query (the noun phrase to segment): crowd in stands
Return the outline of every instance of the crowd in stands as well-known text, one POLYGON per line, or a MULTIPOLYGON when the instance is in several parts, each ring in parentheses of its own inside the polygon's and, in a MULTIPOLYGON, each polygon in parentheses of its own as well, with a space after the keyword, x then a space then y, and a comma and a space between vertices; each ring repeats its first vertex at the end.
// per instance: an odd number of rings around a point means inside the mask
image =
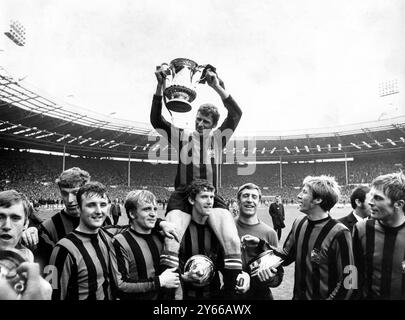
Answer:
MULTIPOLYGON (((256 164, 251 176, 238 174, 238 169, 244 169, 234 164, 225 164, 221 166, 222 176, 220 193, 228 200, 235 199, 237 188, 244 183, 253 182, 261 186, 265 196, 281 195, 286 203, 291 203, 295 201, 303 180, 308 175, 317 175, 326 174, 334 176, 342 187, 342 200, 347 202, 354 185, 370 183, 375 176, 396 171, 403 166, 403 153, 386 155, 362 157, 356 158, 352 161, 347 162, 347 185, 345 162, 286 163, 282 165, 282 189, 280 185, 280 164, 256 164)), ((77 166, 89 172, 93 180, 98 181, 108 186, 111 200, 116 199, 123 203, 126 194, 132 189, 147 189, 154 193, 162 204, 167 201, 172 191, 176 172, 176 164, 154 164, 142 162, 131 162, 130 179, 130 188, 128 184, 128 162, 103 159, 97 159, 65 157, 65 168, 77 166)), ((24 193, 37 205, 58 205, 59 192, 54 182, 62 170, 62 157, 53 155, 5 150, 0 150, 0 190, 15 189, 24 193)))

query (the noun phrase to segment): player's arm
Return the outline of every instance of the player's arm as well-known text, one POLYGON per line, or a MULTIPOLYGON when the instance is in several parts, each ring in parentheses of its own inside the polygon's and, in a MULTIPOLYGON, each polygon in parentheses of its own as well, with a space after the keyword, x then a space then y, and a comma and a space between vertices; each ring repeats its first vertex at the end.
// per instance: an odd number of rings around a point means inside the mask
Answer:
POLYGON ((360 237, 359 223, 354 225, 352 237, 354 262, 357 270, 358 281, 357 282, 357 289, 354 289, 352 299, 362 299, 364 294, 364 289, 368 288, 365 284, 365 257, 363 248, 360 237))
POLYGON ((162 67, 163 66, 158 66, 155 72, 155 75, 157 80, 157 84, 156 91, 153 97, 152 106, 150 116, 150 121, 152 125, 155 129, 160 129, 165 130, 168 134, 170 133, 171 125, 162 115, 162 107, 163 85, 166 76, 162 67))
POLYGON ((345 277, 349 275, 346 272, 348 271, 344 269, 349 266, 353 266, 354 262, 352 246, 352 240, 350 231, 346 228, 337 233, 335 237, 332 242, 331 247, 329 250, 333 250, 336 261, 337 275, 338 280, 334 289, 326 300, 347 300, 351 297, 353 290, 352 288, 347 286, 347 281, 345 281, 345 277))
POLYGON ((49 265, 55 267, 57 271, 56 284, 51 283, 53 289, 52 296, 52 300, 65 300, 68 294, 72 294, 69 289, 72 285, 77 287, 77 283, 71 285, 72 275, 72 268, 76 264, 73 258, 70 253, 65 247, 60 245, 56 245, 52 252, 51 257, 49 261, 49 265))
MULTIPOLYGON (((151 110, 150 117, 150 121, 152 125, 159 133, 164 139, 162 142, 166 139, 169 144, 173 141, 177 142, 180 134, 180 129, 169 122, 163 117, 162 112, 163 83, 165 78, 165 73, 160 65, 155 72, 157 80, 157 86, 155 94, 153 97, 151 110)), ((172 147, 176 148, 178 144, 174 143, 172 147)))
POLYGON ((235 130, 240 120, 242 115, 242 111, 239 106, 233 98, 220 84, 220 80, 216 74, 210 71, 207 71, 207 82, 218 94, 221 98, 223 102, 224 106, 228 112, 227 116, 224 121, 219 128, 221 130, 230 129, 235 130))
POLYGON ((273 251, 274 249, 283 259, 284 260, 282 266, 287 266, 296 260, 296 248, 295 235, 296 225, 298 224, 298 220, 295 220, 291 229, 284 243, 283 248, 282 250, 277 250, 279 249, 273 247, 273 251))
POLYGON ((176 226, 172 223, 165 220, 166 219, 157 218, 154 228, 152 230, 155 232, 160 232, 164 235, 163 236, 171 239, 175 239, 178 242, 180 242, 179 235, 177 231, 176 226))
POLYGON ((171 288, 176 288, 180 284, 179 275, 171 269, 168 269, 159 276, 144 279, 132 280, 129 279, 129 255, 115 238, 113 241, 114 250, 111 250, 111 260, 115 283, 118 290, 123 293, 143 293, 155 291, 159 291, 162 287, 171 288))

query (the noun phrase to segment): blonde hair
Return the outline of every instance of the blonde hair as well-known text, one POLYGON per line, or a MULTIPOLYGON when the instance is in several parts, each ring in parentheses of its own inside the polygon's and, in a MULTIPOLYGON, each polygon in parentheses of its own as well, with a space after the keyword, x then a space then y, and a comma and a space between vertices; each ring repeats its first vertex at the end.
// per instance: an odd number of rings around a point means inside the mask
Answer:
POLYGON ((133 190, 128 193, 125 200, 124 206, 126 210, 128 218, 131 222, 132 218, 130 216, 130 212, 135 212, 141 202, 151 203, 155 205, 157 203, 155 195, 151 192, 147 190, 133 190))
POLYGON ((333 207, 338 201, 340 196, 340 188, 334 176, 322 175, 320 176, 308 176, 304 179, 303 184, 309 187, 310 191, 311 189, 313 199, 321 199, 320 207, 325 211, 330 211, 333 207))

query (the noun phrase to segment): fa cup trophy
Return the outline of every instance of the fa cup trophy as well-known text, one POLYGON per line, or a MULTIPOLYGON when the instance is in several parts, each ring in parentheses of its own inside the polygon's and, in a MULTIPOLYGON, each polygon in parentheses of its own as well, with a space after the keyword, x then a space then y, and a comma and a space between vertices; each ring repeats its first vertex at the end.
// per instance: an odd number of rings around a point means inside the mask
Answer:
POLYGON ((203 83, 205 79, 206 66, 200 65, 192 60, 184 58, 178 58, 171 61, 170 64, 163 64, 162 67, 166 76, 165 85, 163 93, 165 104, 168 109, 175 112, 187 112, 191 110, 191 103, 196 97, 196 91, 195 91, 197 83, 203 83))

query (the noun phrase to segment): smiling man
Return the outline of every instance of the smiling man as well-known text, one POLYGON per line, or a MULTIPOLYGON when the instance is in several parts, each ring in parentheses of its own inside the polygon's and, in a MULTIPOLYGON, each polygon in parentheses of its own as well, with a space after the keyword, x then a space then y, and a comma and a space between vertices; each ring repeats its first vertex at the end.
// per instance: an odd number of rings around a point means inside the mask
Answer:
MULTIPOLYGON (((262 194, 260 188, 256 185, 252 183, 247 183, 239 187, 237 195, 239 210, 239 215, 236 220, 236 224, 239 236, 241 237, 242 249, 243 270, 249 273, 249 262, 265 251, 271 249, 272 246, 277 248, 278 244, 277 237, 275 230, 263 222, 259 220, 257 213, 262 194)), ((268 277, 252 277, 250 284, 250 290, 242 295, 240 299, 261 300, 273 300, 273 296, 270 287, 277 287, 281 283, 283 276, 283 269, 280 265, 277 269, 272 269, 268 270, 268 277)))
MULTIPOLYGON (((220 165, 222 161, 222 151, 234 132, 241 118, 242 112, 233 98, 225 89, 224 83, 220 80, 213 67, 206 71, 206 82, 219 96, 228 112, 227 116, 223 122, 218 128, 214 129, 218 125, 219 115, 218 108, 212 104, 204 104, 199 107, 195 121, 195 131, 176 127, 165 119, 162 115, 162 98, 166 74, 163 66, 158 66, 155 74, 158 82, 152 105, 150 117, 151 123, 154 128, 160 130, 161 135, 165 137, 172 148, 177 150, 178 156, 178 167, 174 185, 175 191, 171 194, 166 211, 166 219, 176 226, 181 239, 191 220, 191 208, 187 198, 187 188, 194 179, 204 179, 208 181, 218 190, 218 185, 220 174, 220 165)), ((240 242, 236 228, 233 223, 233 218, 224 200, 219 194, 215 194, 213 209, 208 219, 208 223, 225 250, 224 265, 230 275, 233 274, 234 282, 242 267, 241 259, 240 242)), ((169 268, 178 267, 179 262, 178 253, 180 244, 170 239, 166 239, 164 252, 161 257, 161 266, 169 268)))
POLYGON ((354 265, 351 236, 347 227, 330 216, 329 212, 338 201, 340 193, 339 186, 333 177, 321 175, 317 177, 307 176, 303 182, 303 187, 298 196, 299 210, 304 214, 295 220, 283 247, 284 261, 283 265, 286 266, 295 261, 294 292, 293 299, 307 300, 338 299, 350 299, 352 288, 344 288, 345 267, 354 265))
POLYGON ((401 172, 379 176, 374 179, 371 184, 370 197, 369 204, 371 208, 371 219, 358 222, 354 227, 353 236, 353 246, 359 278, 360 298, 367 299, 384 299, 405 300, 405 219, 404 215, 405 195, 405 175, 401 172))
POLYGON ((58 274, 58 283, 54 288, 52 298, 58 300, 83 300, 87 299, 92 300, 107 300, 112 299, 112 277, 110 261, 110 251, 112 250, 111 237, 104 231, 101 228, 107 216, 108 206, 108 199, 105 186, 97 182, 90 182, 80 187, 77 193, 77 204, 80 211, 80 219, 79 224, 76 229, 58 242, 53 250, 50 260, 50 265, 55 266, 58 274))
POLYGON ((122 300, 152 300, 161 299, 164 293, 164 288, 169 289, 176 289, 180 284, 179 275, 174 268, 165 270, 162 274, 158 275, 158 270, 160 254, 163 248, 163 238, 159 233, 155 227, 157 220, 157 203, 156 198, 150 191, 144 190, 136 190, 128 193, 125 202, 125 208, 128 216, 130 228, 123 232, 114 236, 113 243, 115 250, 111 251, 112 264, 115 277, 116 285, 118 289, 118 297, 122 300))
MULTIPOLYGON (((195 300, 214 299, 224 297, 227 299, 237 299, 236 292, 238 290, 246 291, 247 288, 238 288, 233 278, 233 273, 229 274, 229 270, 224 267, 224 250, 221 244, 212 230, 208 220, 213 211, 215 195, 215 187, 205 179, 196 179, 190 185, 187 192, 188 196, 188 200, 192 207, 191 216, 191 221, 186 231, 180 246, 180 270, 184 272, 184 267, 187 260, 191 257, 198 254, 204 255, 211 259, 214 265, 215 274, 210 284, 201 287, 197 287, 192 284, 195 275, 192 270, 181 277, 184 281, 183 286, 183 299, 188 300, 195 300), (220 287, 220 280, 218 271, 222 272, 224 284, 222 290, 220 287)), ((237 282, 242 275, 241 270, 237 276, 237 282)), ((232 227, 236 228, 232 220, 232 227)), ((249 282, 245 281, 246 287, 249 282)))

